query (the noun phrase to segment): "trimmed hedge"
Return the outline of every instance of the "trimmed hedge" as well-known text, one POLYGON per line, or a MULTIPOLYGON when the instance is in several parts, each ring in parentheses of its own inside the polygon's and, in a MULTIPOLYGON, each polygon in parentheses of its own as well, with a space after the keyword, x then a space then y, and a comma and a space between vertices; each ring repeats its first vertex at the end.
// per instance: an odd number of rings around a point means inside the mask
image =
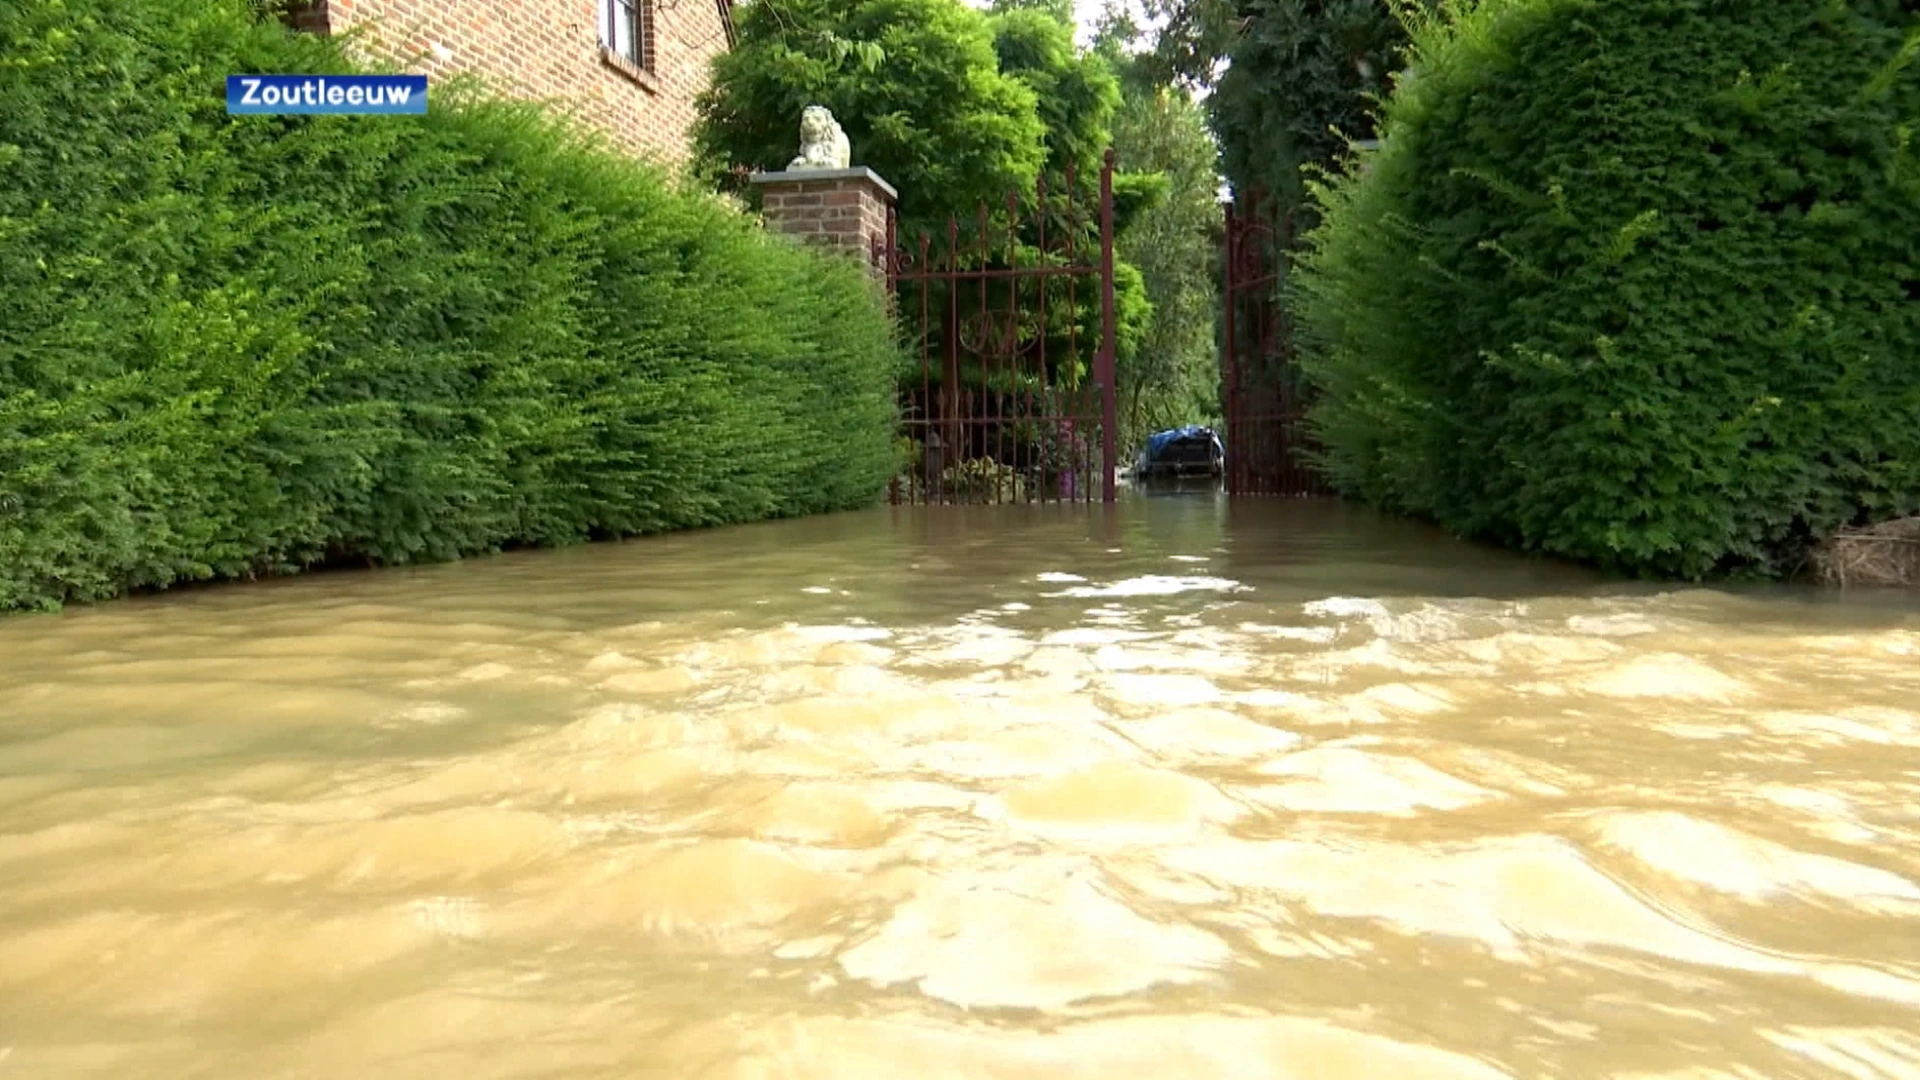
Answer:
POLYGON ((0 609, 48 607, 187 580, 289 572, 324 561, 398 563, 851 507, 876 500, 894 465, 894 387, 901 360, 886 310, 860 269, 771 236, 711 196, 676 189, 663 172, 598 148, 536 107, 437 88, 429 117, 228 117, 223 99, 226 74, 351 72, 336 43, 257 22, 247 0, 11 0, 0 7, 0 609))
POLYGON ((1326 222, 1314 235, 1298 282, 1305 368, 1323 396, 1314 416, 1330 473, 1341 489, 1389 507, 1431 517, 1461 533, 1648 576, 1790 573, 1811 542, 1839 527, 1920 511, 1920 32, 1913 5, 1895 0, 1484 0, 1414 28, 1413 71, 1384 106, 1384 144, 1358 176, 1318 188, 1326 222))

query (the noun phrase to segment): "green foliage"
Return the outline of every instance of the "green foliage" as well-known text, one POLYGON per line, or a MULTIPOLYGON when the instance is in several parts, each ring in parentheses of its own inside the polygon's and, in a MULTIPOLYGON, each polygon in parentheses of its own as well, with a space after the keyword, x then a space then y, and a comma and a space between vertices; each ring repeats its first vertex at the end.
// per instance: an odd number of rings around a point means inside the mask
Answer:
POLYGON ((1033 478, 1049 492, 1060 491, 1062 477, 1084 476, 1097 467, 1100 457, 1096 444, 1097 430, 1083 427, 1071 421, 1050 420, 1046 421, 1024 421, 1017 425, 1016 435, 1024 446, 1031 447, 1033 478))
POLYGON ((736 44, 714 62, 712 88, 702 97, 695 152, 709 179, 739 189, 742 168, 782 169, 797 151, 798 119, 808 104, 829 107, 850 138, 854 163, 871 167, 901 191, 902 232, 943 231, 950 216, 969 221, 978 202, 997 207, 1008 189, 1029 190, 1046 160, 1046 130, 1032 85, 1000 70, 992 18, 955 0, 765 0, 736 8, 736 44), (835 45, 840 42, 878 46, 886 62, 870 71, 835 45))
POLYGON ((1330 167, 1344 154, 1348 141, 1372 138, 1376 100, 1388 90, 1390 75, 1398 70, 1407 37, 1398 11, 1419 6, 1402 0, 1238 0, 1234 7, 1246 28, 1232 39, 1226 72, 1219 78, 1207 103, 1211 124, 1220 141, 1223 169, 1237 191, 1260 191, 1272 196, 1283 213, 1301 205, 1305 196, 1302 167, 1330 167))
POLYGON ((328 559, 395 563, 848 507, 875 499, 894 466, 892 382, 900 359, 888 320, 861 271, 765 234, 711 197, 674 190, 661 173, 584 144, 537 109, 442 88, 426 118, 228 117, 223 76, 236 71, 349 71, 335 43, 255 21, 248 0, 16 0, 0 7, 0 609, 44 607, 187 580, 287 572, 328 559))
POLYGON ((1203 112, 1186 91, 1157 83, 1136 67, 1123 82, 1125 101, 1113 127, 1116 148, 1129 159, 1167 179, 1168 194, 1120 237, 1119 250, 1129 264, 1138 267, 1153 315, 1138 348, 1128 354, 1117 379, 1124 401, 1121 438, 1124 446, 1140 445, 1150 432, 1192 422, 1216 422, 1219 405, 1215 324, 1219 311, 1216 267, 1220 224, 1215 146, 1207 132, 1203 112))
POLYGON ((1024 11, 1037 12, 1048 16, 1058 23, 1070 26, 1075 24, 1074 0, 993 0, 988 6, 990 11, 996 14, 1024 11))
POLYGON ((1473 535, 1636 573, 1681 577, 1790 571, 1809 542, 1843 526, 1920 510, 1920 169, 1912 139, 1920 109, 1919 22, 1899 0, 1487 0, 1415 26, 1414 70, 1385 108, 1384 145, 1361 175, 1319 188, 1325 219, 1303 264, 1304 363, 1324 396, 1314 415, 1334 479, 1347 491, 1473 535))
POLYGON ((1047 11, 1013 9, 992 18, 999 70, 1032 88, 1045 134, 1047 172, 1062 176, 1070 166, 1087 179, 1096 177, 1111 141, 1110 123, 1122 100, 1118 81, 1103 58, 1079 52, 1074 41, 1074 23, 1047 11))
POLYGON ((997 503, 1024 501, 1027 495, 1025 478, 1016 467, 987 458, 971 458, 947 466, 941 473, 939 491, 960 501, 997 503))

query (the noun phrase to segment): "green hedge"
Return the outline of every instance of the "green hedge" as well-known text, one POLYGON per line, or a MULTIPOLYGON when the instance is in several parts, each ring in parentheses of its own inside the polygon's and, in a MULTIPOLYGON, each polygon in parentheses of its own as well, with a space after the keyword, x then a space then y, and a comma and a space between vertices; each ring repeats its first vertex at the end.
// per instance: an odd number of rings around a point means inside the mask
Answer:
POLYGON ((394 563, 844 508, 875 501, 893 467, 893 389, 901 358, 883 307, 859 268, 800 250, 710 197, 676 189, 665 173, 595 148, 533 107, 468 95, 456 109, 439 85, 429 117, 228 117, 223 96, 228 73, 350 72, 337 44, 256 22, 247 0, 10 0, 0 6, 0 609, 45 607, 187 580, 293 571, 325 560, 394 563))
POLYGON ((1305 367, 1323 395, 1315 416, 1330 473, 1341 488, 1386 506, 1429 516, 1462 533, 1649 576, 1790 572, 1810 542, 1840 526, 1920 511, 1920 18, 1901 0, 1482 0, 1415 29, 1411 77, 1385 105, 1384 144, 1361 176, 1319 189, 1325 215, 1299 277, 1305 367))

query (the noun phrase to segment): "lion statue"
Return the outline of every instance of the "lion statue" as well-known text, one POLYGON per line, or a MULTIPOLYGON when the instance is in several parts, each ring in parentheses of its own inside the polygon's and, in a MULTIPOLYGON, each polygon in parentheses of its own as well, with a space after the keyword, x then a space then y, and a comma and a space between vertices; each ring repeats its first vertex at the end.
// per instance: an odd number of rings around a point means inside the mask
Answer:
POLYGON ((800 123, 800 154, 789 165, 789 170, 818 169, 844 169, 849 167, 850 148, 847 136, 827 108, 815 105, 804 108, 800 123))

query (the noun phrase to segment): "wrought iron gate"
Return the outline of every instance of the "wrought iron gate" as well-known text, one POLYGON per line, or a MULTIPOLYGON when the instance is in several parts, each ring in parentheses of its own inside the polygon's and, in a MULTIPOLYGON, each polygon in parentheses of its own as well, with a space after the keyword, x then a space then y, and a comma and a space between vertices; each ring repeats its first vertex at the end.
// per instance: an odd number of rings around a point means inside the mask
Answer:
POLYGON ((943 237, 900 238, 898 220, 890 217, 884 248, 877 252, 915 368, 902 385, 902 467, 889 489, 893 503, 1076 502, 1115 499, 1118 432, 1115 375, 1113 151, 1107 151, 1095 193, 1083 193, 1073 169, 1053 191, 1042 176, 1030 194, 1009 190, 1001 208, 981 203, 970 229, 950 218, 943 237))
POLYGON ((1301 459, 1302 452, 1313 448, 1306 431, 1304 386, 1291 354, 1291 335, 1280 300, 1283 252, 1290 241, 1290 217, 1257 195, 1237 199, 1225 207, 1222 348, 1222 382, 1225 425, 1226 485, 1229 495, 1315 496, 1330 493, 1318 472, 1301 459))

